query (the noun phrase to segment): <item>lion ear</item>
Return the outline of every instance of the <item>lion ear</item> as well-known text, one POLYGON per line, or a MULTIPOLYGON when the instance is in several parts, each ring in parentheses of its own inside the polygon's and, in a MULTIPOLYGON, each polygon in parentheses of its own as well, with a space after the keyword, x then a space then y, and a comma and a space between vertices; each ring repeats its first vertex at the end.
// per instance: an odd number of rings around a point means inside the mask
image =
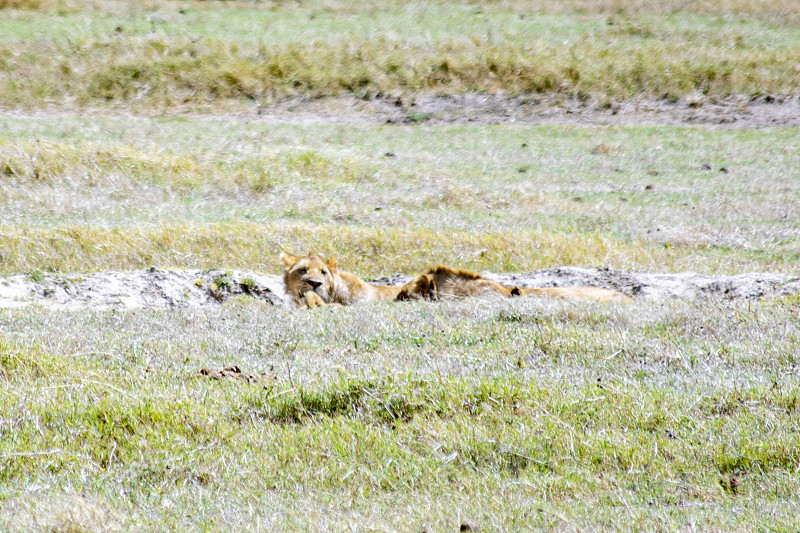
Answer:
POLYGON ((298 262, 300 258, 290 253, 286 252, 282 252, 280 255, 281 260, 287 268, 291 268, 293 266, 298 262))
POLYGON ((338 269, 338 261, 336 257, 335 256, 331 256, 327 263, 327 264, 330 269, 330 270, 334 271, 338 269))

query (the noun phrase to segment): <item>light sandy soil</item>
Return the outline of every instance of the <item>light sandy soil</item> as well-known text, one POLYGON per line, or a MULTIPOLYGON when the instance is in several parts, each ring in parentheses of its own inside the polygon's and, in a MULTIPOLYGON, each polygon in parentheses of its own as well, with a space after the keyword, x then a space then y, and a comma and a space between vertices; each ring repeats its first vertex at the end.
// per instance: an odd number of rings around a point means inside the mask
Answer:
POLYGON ((276 305, 285 305, 287 301, 281 277, 235 271, 209 270, 165 270, 151 268, 145 271, 109 272, 66 275, 44 275, 35 279, 28 275, 19 275, 0 278, 0 308, 21 307, 33 304, 51 308, 66 309, 128 309, 210 305, 222 302, 230 298, 246 294, 276 305))
MULTIPOLYGON (((146 271, 108 272, 78 275, 38 275, 35 280, 29 275, 19 275, 0 278, 0 308, 24 307, 30 305, 61 309, 89 309, 93 310, 185 307, 219 304, 233 297, 249 296, 273 305, 288 306, 281 276, 238 271, 203 270, 165 270, 152 268, 146 271)), ((672 298, 692 299, 710 297, 733 299, 751 299, 800 293, 800 277, 766 273, 751 273, 728 276, 712 276, 689 273, 646 273, 572 267, 558 267, 527 273, 486 275, 505 284, 529 287, 590 285, 620 290, 634 297, 650 300, 672 298)), ((374 281, 379 284, 402 284, 411 276, 396 275, 374 281)))

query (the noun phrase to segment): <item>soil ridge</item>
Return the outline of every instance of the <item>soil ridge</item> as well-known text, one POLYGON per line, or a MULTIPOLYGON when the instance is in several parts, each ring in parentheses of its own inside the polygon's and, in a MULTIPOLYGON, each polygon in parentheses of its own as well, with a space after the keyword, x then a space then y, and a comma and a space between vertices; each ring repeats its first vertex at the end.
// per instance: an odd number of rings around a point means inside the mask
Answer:
MULTIPOLYGON (((272 305, 286 307, 290 305, 281 276, 236 270, 184 270, 152 268, 141 271, 114 271, 83 274, 46 274, 40 272, 0 277, 0 308, 17 308, 33 305, 48 308, 70 310, 86 309, 95 310, 187 307, 220 304, 232 298, 248 296, 272 305)), ((690 272, 662 273, 623 271, 607 268, 586 268, 570 266, 561 266, 525 273, 483 274, 487 277, 509 286, 532 287, 577 286, 586 285, 618 290, 637 298, 653 300, 675 298, 688 299, 711 298, 734 299, 751 299, 800 294, 800 276, 772 273, 749 273, 713 276, 690 272)), ((378 284, 403 284, 413 277, 398 274, 372 281, 378 284)))

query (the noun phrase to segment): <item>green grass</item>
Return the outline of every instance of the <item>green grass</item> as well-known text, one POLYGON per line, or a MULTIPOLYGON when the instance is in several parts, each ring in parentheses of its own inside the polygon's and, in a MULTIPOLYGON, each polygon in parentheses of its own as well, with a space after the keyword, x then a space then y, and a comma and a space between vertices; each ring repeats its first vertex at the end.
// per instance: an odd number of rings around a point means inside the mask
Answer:
POLYGON ((297 6, 239 4, 232 6, 192 2, 144 6, 122 3, 85 10, 5 10, 0 30, 0 106, 37 107, 41 101, 62 105, 129 107, 136 110, 229 109, 296 96, 317 97, 347 94, 366 99, 393 94, 458 94, 466 92, 543 93, 583 98, 624 99, 641 96, 674 99, 697 93, 719 96, 735 94, 795 93, 800 77, 800 31, 786 21, 793 11, 784 5, 765 11, 751 3, 722 6, 717 10, 644 9, 630 10, 613 3, 572 10, 525 9, 513 2, 486 6, 458 3, 316 4, 297 6))
MULTIPOLYGON (((80 520, 55 512, 39 514, 38 523, 62 528, 71 520, 89 529, 99 517, 111 517, 125 530, 161 528, 200 529, 254 528, 256 518, 267 528, 340 529, 354 523, 369 529, 455 529, 461 522, 492 530, 562 527, 617 529, 685 528, 744 530, 754 525, 788 529, 796 528, 798 386, 792 371, 798 338, 796 301, 612 306, 499 300, 480 303, 376 305, 297 315, 250 302, 199 312, 65 313, 34 311, 0 312, 3 387, 2 408, 7 414, 0 454, 6 509, 30 509, 41 496, 90 508, 80 520), (266 386, 200 378, 197 368, 233 364, 254 372, 273 368, 279 378, 266 386), (770 332, 774 323, 787 324, 779 339, 770 332), (764 506, 775 510, 769 519, 761 514, 764 506), (100 346, 86 332, 104 336, 100 346), (227 324, 221 329, 207 329, 207 323, 227 324)), ((0 516, 35 525, 37 519, 20 512, 0 516)))

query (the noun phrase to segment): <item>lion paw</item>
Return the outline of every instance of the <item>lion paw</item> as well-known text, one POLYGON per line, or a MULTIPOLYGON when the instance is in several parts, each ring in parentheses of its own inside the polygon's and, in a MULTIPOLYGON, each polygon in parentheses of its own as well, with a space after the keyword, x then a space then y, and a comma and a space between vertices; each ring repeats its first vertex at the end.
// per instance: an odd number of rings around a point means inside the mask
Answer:
POLYGON ((319 307, 323 307, 327 305, 325 301, 316 292, 312 291, 305 292, 305 298, 307 306, 310 309, 318 308, 319 307))

